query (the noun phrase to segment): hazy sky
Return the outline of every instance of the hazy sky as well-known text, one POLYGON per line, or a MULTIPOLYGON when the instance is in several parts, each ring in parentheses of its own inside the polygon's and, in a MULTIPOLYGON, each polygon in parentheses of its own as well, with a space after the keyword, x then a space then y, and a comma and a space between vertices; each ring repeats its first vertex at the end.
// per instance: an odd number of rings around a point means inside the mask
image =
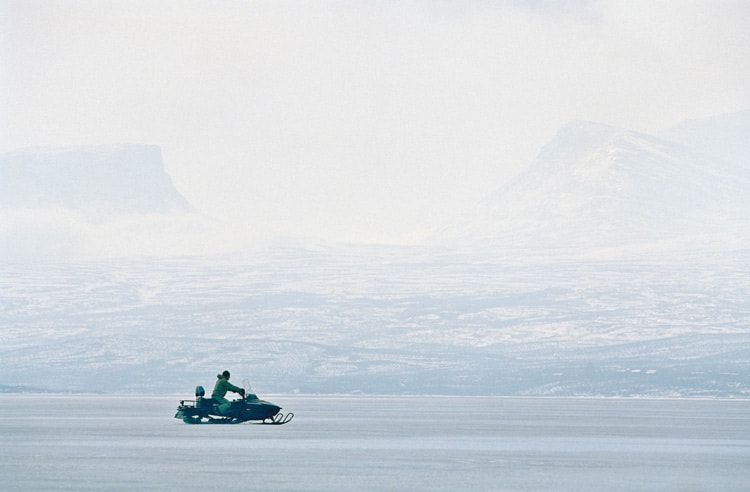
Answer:
POLYGON ((387 241, 413 239, 443 223, 452 213, 469 207, 527 165, 561 125, 575 119, 593 120, 652 133, 683 120, 750 108, 750 1, 575 0, 258 2, 244 1, 0 1, 0 152, 35 145, 59 146, 112 143, 152 143, 162 146, 165 166, 180 191, 204 214, 240 221, 245 231, 262 237, 272 233, 318 235, 328 239, 387 241))

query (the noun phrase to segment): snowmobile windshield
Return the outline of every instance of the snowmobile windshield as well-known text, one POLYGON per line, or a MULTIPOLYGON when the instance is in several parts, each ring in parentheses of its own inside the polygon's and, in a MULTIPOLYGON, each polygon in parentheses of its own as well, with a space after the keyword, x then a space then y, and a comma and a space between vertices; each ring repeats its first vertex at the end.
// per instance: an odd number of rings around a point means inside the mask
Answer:
POLYGON ((243 388, 245 389, 245 393, 248 394, 252 394, 254 393, 249 379, 244 379, 243 382, 243 388))

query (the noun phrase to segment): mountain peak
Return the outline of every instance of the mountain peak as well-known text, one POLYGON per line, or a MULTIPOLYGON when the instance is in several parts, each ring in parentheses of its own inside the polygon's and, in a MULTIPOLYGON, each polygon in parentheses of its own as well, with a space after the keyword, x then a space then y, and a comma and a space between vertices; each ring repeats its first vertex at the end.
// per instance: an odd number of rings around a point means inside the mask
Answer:
POLYGON ((549 143, 543 147, 535 161, 521 174, 481 202, 477 208, 437 233, 437 237, 452 243, 482 244, 493 247, 552 248, 612 247, 630 243, 661 241, 683 236, 700 235, 721 225, 731 229, 739 221, 746 224, 750 202, 745 191, 750 183, 750 178, 735 166, 692 152, 684 146, 649 135, 586 121, 575 121, 563 127, 549 143))

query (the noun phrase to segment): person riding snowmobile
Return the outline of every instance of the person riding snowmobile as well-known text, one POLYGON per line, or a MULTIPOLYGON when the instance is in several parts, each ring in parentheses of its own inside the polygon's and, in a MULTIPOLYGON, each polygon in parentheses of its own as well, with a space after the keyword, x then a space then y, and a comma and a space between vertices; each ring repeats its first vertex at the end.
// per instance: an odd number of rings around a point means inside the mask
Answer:
POLYGON ((237 393, 244 397, 245 393, 244 389, 233 385, 229 382, 230 376, 230 372, 226 370, 221 374, 217 374, 217 381, 215 384, 212 394, 212 399, 219 402, 218 409, 222 415, 230 408, 231 404, 225 397, 225 394, 229 391, 237 393))

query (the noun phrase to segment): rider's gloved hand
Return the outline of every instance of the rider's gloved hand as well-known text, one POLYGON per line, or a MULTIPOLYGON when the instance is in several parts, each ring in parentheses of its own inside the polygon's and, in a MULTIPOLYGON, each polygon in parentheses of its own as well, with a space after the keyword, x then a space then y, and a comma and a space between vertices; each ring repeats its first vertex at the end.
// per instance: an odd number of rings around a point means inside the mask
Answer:
POLYGON ((244 389, 241 389, 239 393, 240 393, 240 395, 244 397, 246 392, 245 391, 244 389))

